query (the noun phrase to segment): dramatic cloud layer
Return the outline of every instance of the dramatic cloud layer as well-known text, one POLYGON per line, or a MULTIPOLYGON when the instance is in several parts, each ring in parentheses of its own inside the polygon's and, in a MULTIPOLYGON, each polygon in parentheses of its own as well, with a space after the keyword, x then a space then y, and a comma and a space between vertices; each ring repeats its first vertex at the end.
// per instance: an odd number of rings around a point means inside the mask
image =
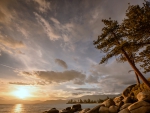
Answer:
POLYGON ((86 76, 87 75, 85 75, 80 72, 73 70, 70 70, 62 72, 46 71, 41 71, 25 72, 26 71, 20 72, 21 75, 26 76, 30 76, 30 77, 32 76, 37 78, 42 79, 50 83, 61 83, 66 82, 73 81, 74 84, 84 84, 84 80, 86 76))

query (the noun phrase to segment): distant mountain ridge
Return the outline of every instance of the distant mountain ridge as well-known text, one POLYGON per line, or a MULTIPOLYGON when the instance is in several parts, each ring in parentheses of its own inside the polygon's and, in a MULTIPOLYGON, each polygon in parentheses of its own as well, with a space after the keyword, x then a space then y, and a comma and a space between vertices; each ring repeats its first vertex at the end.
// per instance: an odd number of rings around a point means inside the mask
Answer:
MULTIPOLYGON (((57 100, 45 100, 47 101, 36 100, 32 101, 28 100, 21 100, 15 99, 17 100, 13 99, 15 100, 10 100, 0 99, 0 104, 60 104, 58 103, 63 104, 67 103, 70 99, 62 100, 61 99, 57 100)), ((77 100, 76 101, 80 99, 85 100, 89 99, 94 100, 102 99, 106 99, 107 97, 112 98, 120 95, 87 95, 80 97, 76 98, 72 98, 73 100, 77 100)))
MULTIPOLYGON (((72 98, 72 100, 76 100, 76 101, 80 99, 85 100, 89 99, 94 100, 103 99, 101 100, 108 98, 106 97, 113 98, 119 96, 120 94, 116 95, 87 95, 80 97, 76 98, 72 98)), ((71 99, 66 99, 68 100, 48 100, 41 103, 44 104, 50 104, 54 103, 55 104, 62 103, 66 103, 71 99)))

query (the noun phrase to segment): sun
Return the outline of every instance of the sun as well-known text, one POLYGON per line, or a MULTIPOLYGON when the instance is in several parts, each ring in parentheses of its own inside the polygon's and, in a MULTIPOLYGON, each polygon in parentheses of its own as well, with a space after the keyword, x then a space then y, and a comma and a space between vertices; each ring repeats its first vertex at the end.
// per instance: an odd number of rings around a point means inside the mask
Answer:
POLYGON ((24 99, 30 97, 31 95, 28 89, 24 88, 20 88, 22 87, 18 88, 15 92, 14 90, 13 95, 17 97, 17 98, 24 99))

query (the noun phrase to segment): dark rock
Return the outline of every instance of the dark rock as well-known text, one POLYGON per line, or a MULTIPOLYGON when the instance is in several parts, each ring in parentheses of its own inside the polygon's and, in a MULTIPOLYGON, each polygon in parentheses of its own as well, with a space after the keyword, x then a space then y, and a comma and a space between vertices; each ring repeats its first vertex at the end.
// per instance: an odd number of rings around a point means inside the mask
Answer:
POLYGON ((71 107, 67 107, 66 110, 71 110, 71 107))
POLYGON ((83 110, 81 108, 81 104, 76 104, 72 106, 71 109, 73 112, 79 111, 83 110))
POLYGON ((59 113, 59 111, 55 108, 50 109, 52 110, 47 111, 47 113, 59 113))

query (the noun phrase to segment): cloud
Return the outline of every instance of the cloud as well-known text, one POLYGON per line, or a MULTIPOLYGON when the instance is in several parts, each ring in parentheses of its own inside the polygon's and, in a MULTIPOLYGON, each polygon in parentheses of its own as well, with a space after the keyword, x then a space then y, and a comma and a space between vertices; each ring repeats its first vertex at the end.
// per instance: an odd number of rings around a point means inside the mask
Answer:
POLYGON ((60 22, 55 18, 52 17, 50 18, 51 20, 52 21, 56 24, 60 24, 60 22))
POLYGON ((9 84, 18 85, 31 85, 33 84, 21 82, 9 82, 9 84))
POLYGON ((69 68, 68 67, 65 61, 64 61, 60 59, 55 59, 55 63, 57 63, 57 64, 65 69, 69 68))
POLYGON ((97 84, 99 88, 100 87, 102 92, 109 93, 118 92, 118 93, 123 91, 124 88, 132 84, 136 84, 136 77, 134 73, 128 73, 129 70, 131 70, 131 68, 128 63, 117 63, 115 60, 113 61, 109 64, 105 65, 106 64, 100 65, 92 65, 91 71, 90 69, 91 75, 86 79, 86 83, 95 84, 97 84))
POLYGON ((28 38, 29 34, 29 32, 25 29, 22 27, 18 25, 17 28, 17 30, 21 32, 24 37, 25 35, 25 38, 28 38))
POLYGON ((18 82, 9 82, 9 84, 18 85, 46 85, 48 84, 44 81, 37 81, 33 83, 18 82))
POLYGON ((34 2, 35 2, 39 5, 38 10, 43 13, 44 13, 51 9, 50 6, 50 2, 49 2, 45 0, 34 0, 34 2))
POLYGON ((39 24, 41 24, 41 25, 49 38, 50 38, 50 40, 54 41, 59 39, 60 37, 60 36, 56 34, 50 25, 48 21, 43 18, 43 17, 38 14, 34 12, 34 13, 39 24))
POLYGON ((13 49, 25 47, 25 46, 22 41, 19 41, 12 38, 11 37, 3 36, 0 34, 0 44, 6 47, 12 48, 13 49))
POLYGON ((77 88, 74 90, 86 91, 93 91, 100 90, 100 88, 77 88))
POLYGON ((7 23, 11 22, 12 19, 14 19, 14 17, 16 14, 14 10, 11 10, 10 5, 12 5, 16 4, 16 0, 0 0, 0 23, 2 23, 9 24, 7 23))
POLYGON ((92 93, 90 92, 76 92, 71 94, 74 96, 81 96, 92 93))
POLYGON ((86 76, 87 75, 83 74, 80 72, 73 70, 69 70, 61 72, 49 71, 33 71, 31 72, 23 71, 18 74, 21 75, 28 77, 35 77, 39 79, 41 79, 45 81, 51 83, 49 84, 54 83, 62 83, 71 81, 75 84, 80 84, 78 85, 84 84, 84 80, 86 76))

